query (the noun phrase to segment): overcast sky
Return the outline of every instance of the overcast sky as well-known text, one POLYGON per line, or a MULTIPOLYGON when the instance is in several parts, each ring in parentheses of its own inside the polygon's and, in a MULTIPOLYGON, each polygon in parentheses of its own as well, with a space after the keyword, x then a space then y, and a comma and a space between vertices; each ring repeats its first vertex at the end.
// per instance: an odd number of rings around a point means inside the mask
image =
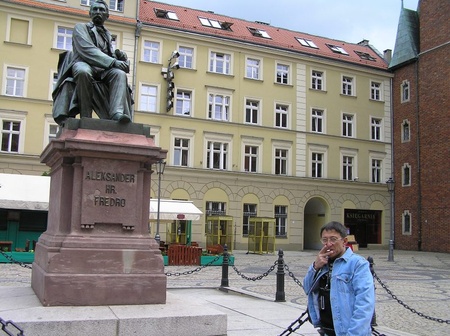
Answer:
MULTIPOLYGON (((263 21, 274 26, 353 43, 357 43, 365 39, 382 53, 386 49, 394 49, 396 35, 402 0, 275 0, 169 0, 158 0, 158 1, 212 12, 250 21, 263 21)), ((418 0, 403 0, 405 8, 416 10, 418 0)))

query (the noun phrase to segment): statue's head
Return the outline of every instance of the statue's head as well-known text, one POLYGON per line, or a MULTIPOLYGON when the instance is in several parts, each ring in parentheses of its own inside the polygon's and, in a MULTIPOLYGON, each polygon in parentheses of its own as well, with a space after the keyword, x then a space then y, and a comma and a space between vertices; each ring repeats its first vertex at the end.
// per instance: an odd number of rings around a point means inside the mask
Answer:
POLYGON ((94 0, 91 4, 89 13, 92 20, 94 24, 99 25, 103 25, 103 24, 109 17, 109 9, 108 5, 105 0, 94 0))

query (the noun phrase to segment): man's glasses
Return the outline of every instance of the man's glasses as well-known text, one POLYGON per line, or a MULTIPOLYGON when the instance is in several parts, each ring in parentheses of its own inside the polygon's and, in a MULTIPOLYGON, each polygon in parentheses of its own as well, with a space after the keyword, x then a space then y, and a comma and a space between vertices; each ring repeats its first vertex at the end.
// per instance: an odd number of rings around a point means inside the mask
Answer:
POLYGON ((326 245, 329 241, 332 244, 334 244, 339 241, 343 239, 344 238, 333 237, 329 237, 331 238, 322 238, 321 240, 322 244, 326 245))

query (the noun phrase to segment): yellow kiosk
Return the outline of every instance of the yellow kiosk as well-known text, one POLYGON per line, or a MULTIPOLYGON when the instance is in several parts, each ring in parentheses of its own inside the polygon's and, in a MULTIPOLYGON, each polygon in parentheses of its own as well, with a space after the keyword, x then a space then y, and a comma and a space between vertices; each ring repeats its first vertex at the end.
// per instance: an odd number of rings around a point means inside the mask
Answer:
POLYGON ((208 216, 206 222, 206 242, 207 250, 216 253, 221 253, 225 244, 227 244, 228 253, 233 251, 233 217, 229 216, 208 216))
POLYGON ((275 218, 259 217, 249 217, 248 250, 249 253, 256 253, 260 254, 267 253, 273 253, 275 250, 275 218))

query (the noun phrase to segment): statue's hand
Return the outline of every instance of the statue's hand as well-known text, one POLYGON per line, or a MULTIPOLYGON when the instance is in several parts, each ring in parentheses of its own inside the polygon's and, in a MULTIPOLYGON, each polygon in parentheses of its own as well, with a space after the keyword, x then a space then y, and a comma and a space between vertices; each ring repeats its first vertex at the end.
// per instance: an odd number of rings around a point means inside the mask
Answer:
POLYGON ((125 73, 129 73, 130 70, 129 63, 128 61, 115 60, 114 63, 113 67, 116 68, 117 68, 125 72, 125 73))
POLYGON ((115 55, 117 59, 123 61, 127 61, 128 59, 127 54, 119 49, 116 49, 115 51, 115 55))

